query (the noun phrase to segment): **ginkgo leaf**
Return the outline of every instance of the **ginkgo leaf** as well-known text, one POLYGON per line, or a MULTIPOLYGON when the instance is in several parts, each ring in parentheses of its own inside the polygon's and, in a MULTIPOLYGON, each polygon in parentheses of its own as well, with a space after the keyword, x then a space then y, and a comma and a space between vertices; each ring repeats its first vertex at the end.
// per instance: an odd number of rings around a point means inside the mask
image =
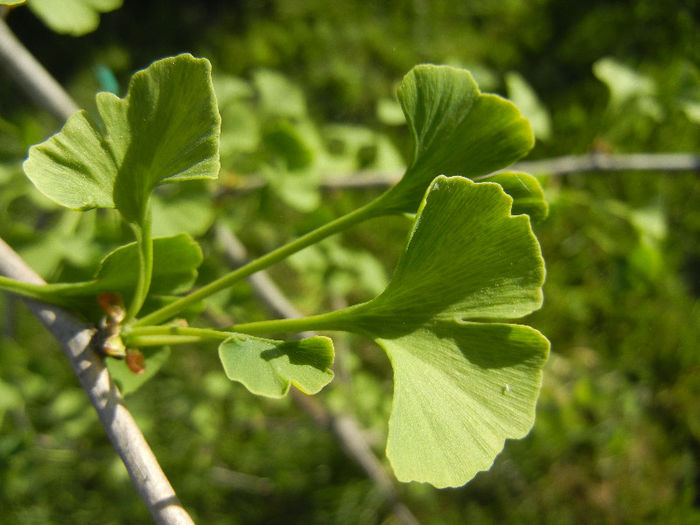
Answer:
MULTIPOLYGON (((138 248, 136 243, 130 243, 114 250, 103 259, 92 280, 83 282, 67 283, 52 283, 44 285, 38 285, 8 281, 0 281, 0 287, 50 302, 62 303, 61 299, 83 296, 96 296, 106 291, 119 293, 126 297, 133 292, 133 288, 138 276, 138 248)), ((186 233, 173 236, 153 239, 154 267, 151 290, 152 294, 174 294, 189 290, 197 276, 197 269, 202 261, 202 252, 198 244, 186 233)))
POLYGON ((535 406, 541 383, 541 369, 548 355, 549 342, 533 328, 487 321, 519 318, 540 307, 545 270, 538 243, 526 215, 511 216, 512 200, 497 183, 475 183, 463 177, 439 177, 431 185, 418 211, 408 244, 385 291, 372 301, 320 316, 307 328, 357 331, 374 339, 389 355, 394 371, 394 396, 386 452, 400 481, 426 481, 438 487, 464 485, 479 471, 489 468, 507 438, 522 438, 534 423, 535 406))
POLYGON ((533 134, 528 122, 511 102, 492 94, 482 94, 468 71, 446 66, 421 65, 413 68, 404 78, 397 94, 413 137, 413 158, 401 181, 384 195, 377 207, 388 212, 403 212, 414 213, 430 182, 438 175, 459 175, 471 178, 504 168, 526 154, 534 144, 533 134))
POLYGON ((98 93, 96 101, 102 123, 92 121, 84 110, 72 115, 61 130, 42 144, 30 148, 28 158, 23 165, 25 172, 39 190, 61 205, 74 209, 88 209, 98 207, 116 207, 128 222, 142 224, 145 220, 148 198, 156 185, 168 182, 217 178, 219 169, 218 148, 220 121, 211 79, 211 67, 207 59, 196 59, 187 53, 157 61, 132 77, 127 96, 121 99, 110 93, 98 93))
POLYGON ((548 214, 548 206, 541 186, 536 178, 529 174, 521 172, 504 172, 488 177, 487 181, 497 183, 501 185, 506 193, 513 198, 512 214, 528 214, 532 223, 537 223, 545 219, 548 214))
MULTIPOLYGON (((193 285, 197 275, 197 270, 203 259, 201 248, 188 234, 179 234, 174 236, 157 238, 153 239, 154 267, 150 290, 154 294, 175 294, 186 291, 193 285)), ((138 269, 138 253, 136 243, 130 243, 115 250, 104 258, 95 276, 95 285, 102 290, 117 291, 127 291, 131 289, 136 281, 138 269)))
POLYGON ((120 8, 123 0, 27 0, 28 6, 48 27, 57 32, 79 36, 93 31, 99 26, 99 15, 120 8))
POLYGON ((505 79, 509 99, 519 108, 531 124, 535 135, 538 140, 549 140, 551 136, 551 129, 552 125, 550 115, 546 107, 539 99, 535 91, 522 75, 516 72, 510 72, 506 74, 505 79))
POLYGON ((426 481, 437 487, 460 486, 471 479, 480 471, 489 469, 496 455, 501 452, 506 438, 522 438, 530 431, 535 417, 535 406, 541 384, 541 371, 547 356, 549 342, 538 331, 525 326, 494 323, 472 323, 461 321, 438 322, 430 329, 420 329, 405 336, 393 339, 376 339, 390 357, 394 371, 394 393, 387 445, 387 454, 399 481, 426 481))
POLYGON ((226 374, 229 379, 240 382, 252 393, 268 397, 279 398, 286 395, 291 384, 306 394, 316 394, 333 379, 333 373, 330 369, 334 358, 332 341, 326 337, 316 336, 298 341, 279 341, 238 334, 224 341, 219 347, 219 355, 226 374))
POLYGON ((475 183, 466 178, 439 176, 431 185, 419 209, 411 236, 387 288, 375 299, 351 309, 353 322, 372 334, 400 336, 423 324, 446 319, 515 319, 532 312, 541 306, 545 271, 538 242, 532 231, 528 217, 524 215, 511 216, 512 198, 496 183, 475 183))

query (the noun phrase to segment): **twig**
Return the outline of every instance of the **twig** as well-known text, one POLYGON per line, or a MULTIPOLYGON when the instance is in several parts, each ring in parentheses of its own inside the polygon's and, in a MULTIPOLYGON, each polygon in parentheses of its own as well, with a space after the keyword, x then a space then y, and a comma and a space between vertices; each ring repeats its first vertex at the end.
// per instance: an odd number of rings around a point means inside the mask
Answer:
MULTIPOLYGON (((690 171, 700 172, 700 154, 690 153, 651 153, 609 154, 593 152, 581 155, 570 155, 530 161, 521 161, 501 171, 523 171, 536 175, 545 175, 562 176, 577 173, 636 171, 660 171, 667 172, 690 171)), ((398 171, 391 172, 366 170, 350 174, 327 173, 323 175, 319 190, 326 191, 384 189, 393 185, 399 181, 404 172, 398 171)), ((232 179, 245 181, 227 186, 220 193, 246 194, 261 189, 268 184, 265 180, 253 174, 244 179, 238 175, 232 179)), ((477 178, 483 180, 498 172, 477 178)))
MULTIPOLYGON (((350 414, 336 415, 327 410, 319 401, 292 389, 291 394, 296 403, 309 414, 320 425, 331 429, 348 455, 361 467, 390 504, 397 519, 404 525, 418 525, 418 521, 405 504, 400 499, 393 482, 363 436, 358 421, 350 414)), ((277 317, 288 318, 296 318, 302 315, 263 270, 247 277, 258 297, 277 317)), ((246 262, 247 255, 245 248, 230 230, 218 224, 215 231, 217 240, 222 247, 233 266, 240 266, 246 262)), ((313 334, 303 334, 308 336, 313 334)))
POLYGON ((700 154, 692 153, 649 153, 609 154, 593 152, 582 155, 570 155, 541 160, 523 161, 515 164, 512 169, 524 171, 537 175, 543 174, 558 175, 565 175, 573 173, 596 172, 641 171, 700 171, 700 154))
MULTIPOLYGON (((30 310, 46 327, 58 341, 88 397, 93 405, 112 444, 124 463, 133 483, 156 523, 166 525, 186 525, 194 523, 179 501, 172 487, 140 430, 125 405, 118 389, 111 379, 102 361, 92 349, 90 343, 95 329, 82 323, 62 309, 31 300, 24 300, 30 310)), ((0 17, 0 63, 20 84, 39 105, 61 120, 65 120, 79 108, 57 82, 16 38, 0 17)), ((22 281, 43 284, 43 280, 0 238, 0 274, 22 281)))
MULTIPOLYGON (((124 403, 118 388, 112 381, 102 361, 90 346, 95 329, 79 321, 70 314, 60 308, 30 300, 24 300, 29 309, 44 325, 59 343, 81 385, 89 397, 112 444, 124 463, 134 484, 156 523, 182 525, 194 523, 182 506, 144 437, 124 403)), ((45 282, 0 238, 0 274, 25 282, 40 284, 45 282)))
POLYGON ((47 110, 58 119, 63 121, 79 109, 62 87, 57 82, 31 54, 15 36, 0 16, 0 66, 21 85, 25 92, 40 106, 47 110))

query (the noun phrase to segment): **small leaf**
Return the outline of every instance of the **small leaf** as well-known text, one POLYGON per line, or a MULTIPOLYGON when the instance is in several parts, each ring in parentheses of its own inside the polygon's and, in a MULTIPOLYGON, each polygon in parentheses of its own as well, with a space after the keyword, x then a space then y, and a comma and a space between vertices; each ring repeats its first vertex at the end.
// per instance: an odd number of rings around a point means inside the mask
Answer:
POLYGON ((539 99, 535 91, 525 79, 519 74, 515 72, 508 72, 505 78, 509 98, 521 111, 531 124, 536 137, 540 140, 548 140, 551 136, 551 119, 548 110, 539 99))
MULTIPOLYGON (((103 259, 92 281, 73 283, 54 283, 43 285, 27 285, 36 293, 32 296, 51 302, 55 302, 54 296, 61 298, 98 295, 104 292, 116 292, 128 299, 133 292, 133 287, 138 277, 138 249, 136 243, 130 243, 114 250, 103 259)), ((187 234, 180 234, 175 236, 153 239, 154 267, 151 290, 151 294, 174 294, 188 290, 196 280, 197 270, 202 261, 202 252, 196 242, 187 234)))
POLYGON ((285 342, 259 338, 242 334, 230 337, 219 346, 219 355, 226 374, 229 379, 240 382, 252 393, 268 397, 279 398, 287 394, 291 383, 306 394, 316 394, 333 379, 333 373, 330 369, 334 356, 332 342, 329 338, 317 336, 298 341, 285 342))
POLYGON ((28 0, 28 6, 48 27, 57 32, 79 36, 93 31, 99 26, 99 14, 118 9, 122 4, 122 0, 28 0))
MULTIPOLYGON (((174 294, 188 290, 196 280, 197 270, 202 261, 202 252, 196 242, 187 234, 180 234, 175 236, 153 239, 154 267, 150 291, 154 294, 174 294)), ((138 266, 138 255, 136 243, 130 243, 115 250, 106 256, 102 262, 94 280, 96 287, 108 291, 117 291, 130 292, 137 278, 138 266)))
POLYGON ((504 172, 488 177, 487 181, 500 184, 505 192, 513 198, 512 214, 528 214, 532 223, 537 223, 545 219, 548 215, 548 205, 544 198, 544 194, 541 186, 536 178, 529 174, 521 172, 504 172))
POLYGON ((121 99, 109 93, 98 93, 97 104, 102 123, 93 122, 84 110, 72 115, 59 133, 39 145, 32 147, 24 164, 25 172, 39 190, 63 206, 75 209, 87 209, 97 207, 116 207, 128 222, 143 224, 151 190, 158 184, 177 181, 216 178, 219 170, 218 147, 220 122, 211 80, 211 67, 208 61, 185 54, 158 61, 132 77, 127 96, 121 99))
POLYGON ((534 141, 530 126, 513 104, 496 95, 482 94, 468 71, 446 66, 421 65, 414 68, 405 76, 398 92, 399 99, 412 133, 414 144, 412 161, 401 181, 381 198, 380 208, 386 211, 414 213, 430 182, 439 174, 472 177, 486 174, 506 167, 524 155, 532 148, 534 141))

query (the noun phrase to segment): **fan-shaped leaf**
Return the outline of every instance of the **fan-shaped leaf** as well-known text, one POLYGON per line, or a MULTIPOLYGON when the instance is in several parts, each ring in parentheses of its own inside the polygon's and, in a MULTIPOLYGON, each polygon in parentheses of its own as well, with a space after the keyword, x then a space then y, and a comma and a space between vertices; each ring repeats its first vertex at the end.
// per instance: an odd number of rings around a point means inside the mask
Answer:
POLYGON ((24 164, 25 172, 39 190, 60 204, 73 209, 87 209, 97 207, 116 207, 128 222, 143 224, 149 194, 160 183, 197 179, 216 178, 219 170, 218 147, 220 122, 211 80, 211 67, 207 59, 196 59, 187 53, 158 61, 132 77, 127 98, 121 99, 109 93, 97 94, 97 105, 102 123, 93 122, 84 110, 72 115, 61 131, 40 145, 32 147, 24 164))
POLYGON ((544 265, 527 215, 510 215, 512 200, 497 183, 474 183, 466 178, 437 176, 421 204, 409 242, 386 289, 376 299, 322 317, 318 327, 362 332, 376 340, 387 351, 394 369, 395 386, 387 453, 399 479, 425 481, 440 487, 462 485, 491 464, 507 438, 523 438, 534 422, 535 405, 541 382, 541 371, 550 345, 536 330, 524 326, 477 321, 516 318, 529 313, 541 306, 544 265))
POLYGON ((424 481, 439 487, 463 485, 482 470, 487 470, 503 447, 505 438, 523 438, 529 431, 535 418, 535 406, 541 383, 541 370, 547 355, 549 343, 540 333, 526 326, 493 323, 489 324, 449 321, 437 323, 430 330, 422 329, 395 339, 378 339, 378 343, 388 352, 394 371, 394 395, 387 446, 387 453, 398 479, 402 481, 424 481))
POLYGON ((503 172, 489 177, 487 181, 497 183, 501 185, 506 193, 513 198, 512 214, 528 214, 532 223, 537 223, 545 219, 548 214, 548 205, 544 198, 544 194, 541 186, 536 178, 529 174, 521 172, 503 172))
POLYGON ((334 356, 332 342, 329 338, 317 336, 298 341, 277 341, 240 334, 232 336, 219 346, 219 355, 226 374, 229 379, 240 382, 253 394, 276 398, 284 397, 292 384, 306 394, 316 394, 333 379, 333 373, 330 369, 334 356))
POLYGON ((472 177, 489 173, 508 166, 530 150, 534 142, 531 127, 513 104, 494 94, 481 94, 469 71, 446 66, 421 65, 414 68, 405 76, 398 92, 399 99, 412 133, 414 144, 412 161, 401 181, 382 198, 379 208, 385 211, 414 213, 430 182, 439 174, 472 177))
POLYGON ((79 36, 93 31, 99 26, 99 15, 119 8, 122 4, 122 0, 28 0, 28 6, 48 27, 57 32, 79 36))

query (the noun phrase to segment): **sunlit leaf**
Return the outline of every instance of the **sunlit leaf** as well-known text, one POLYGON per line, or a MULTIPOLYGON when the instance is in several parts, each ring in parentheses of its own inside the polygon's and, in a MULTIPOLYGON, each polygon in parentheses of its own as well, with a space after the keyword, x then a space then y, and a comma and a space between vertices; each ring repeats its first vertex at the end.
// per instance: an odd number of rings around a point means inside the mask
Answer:
POLYGON ((414 68, 405 76, 397 94, 413 137, 414 144, 411 162, 401 181, 382 198, 378 207, 385 211, 414 213, 430 182, 438 175, 457 175, 473 177, 501 169, 516 161, 531 149, 534 140, 530 126, 513 104, 494 94, 481 94, 469 71, 446 66, 421 65, 414 68))
POLYGON ((512 198, 505 194, 499 185, 492 183, 474 183, 464 177, 436 177, 422 203, 406 250, 398 263, 391 281, 383 293, 373 300, 354 308, 354 320, 376 335, 402 335, 425 323, 440 319, 514 319, 530 313, 541 306, 544 266, 538 243, 531 229, 528 216, 510 216, 512 198))
POLYGON ((149 196, 155 186, 162 183, 199 179, 216 178, 219 170, 218 147, 220 122, 211 80, 211 67, 208 61, 185 54, 158 61, 132 77, 126 98, 121 99, 110 93, 98 93, 97 106, 102 122, 98 123, 91 120, 84 110, 71 116, 61 131, 43 143, 31 148, 24 164, 25 172, 39 190, 60 204, 73 209, 86 209, 98 207, 116 207, 127 221, 142 224, 149 196))
POLYGON ((123 0, 27 0, 28 7, 49 27, 54 31, 78 36, 94 31, 99 26, 99 15, 120 8, 123 0))
POLYGON ((334 356, 332 342, 329 338, 317 336, 298 341, 276 341, 241 334, 233 336, 222 343, 219 348, 219 355, 226 374, 229 379, 240 382, 252 393, 268 397, 278 398, 286 395, 291 384, 306 394, 316 394, 333 379, 333 373, 330 369, 334 356))
POLYGON ((549 343, 540 333, 526 326, 493 323, 489 324, 449 321, 437 323, 429 329, 420 329, 397 339, 376 339, 390 357, 394 371, 394 397, 387 444, 387 454, 399 481, 426 481, 438 487, 463 485, 480 471, 489 469, 496 455, 502 451, 505 438, 522 438, 530 431, 535 417, 535 406, 541 383, 541 370, 546 359, 549 343))
POLYGON ((541 369, 548 354, 549 342, 535 330, 524 326, 482 321, 520 318, 541 306, 544 265, 527 215, 511 216, 511 199, 497 183, 474 183, 464 177, 436 177, 420 207, 409 242, 385 291, 373 300, 326 316, 322 327, 362 332, 376 340, 388 353, 394 369, 394 398, 386 452, 400 481, 424 481, 440 487, 464 485, 480 470, 488 469, 508 438, 522 438, 534 423, 535 405, 541 382, 541 369))

